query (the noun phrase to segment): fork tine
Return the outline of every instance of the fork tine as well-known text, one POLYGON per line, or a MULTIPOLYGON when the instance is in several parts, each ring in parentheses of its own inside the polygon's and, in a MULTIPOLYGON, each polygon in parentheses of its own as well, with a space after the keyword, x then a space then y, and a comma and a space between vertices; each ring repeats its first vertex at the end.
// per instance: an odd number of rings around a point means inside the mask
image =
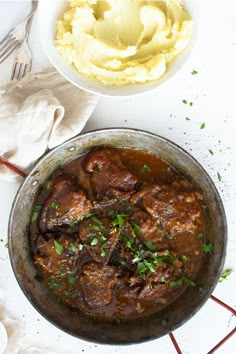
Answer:
POLYGON ((18 75, 17 80, 21 80, 24 75, 25 65, 22 63, 20 63, 20 66, 18 75))
POLYGON ((30 64, 26 64, 24 68, 24 70, 22 78, 28 74, 31 70, 31 65, 30 64))
POLYGON ((19 44, 18 40, 17 42, 16 40, 13 44, 6 49, 5 50, 5 51, 0 54, 0 63, 1 63, 6 60, 8 56, 12 53, 19 44))
POLYGON ((11 76, 11 80, 13 80, 17 77, 16 73, 18 65, 18 63, 15 63, 13 66, 11 76))
POLYGON ((11 33, 13 31, 11 31, 9 32, 8 32, 6 36, 0 41, 0 45, 1 47, 8 38, 9 37, 10 38, 11 37, 11 33))
POLYGON ((4 50, 13 40, 14 42, 14 39, 10 37, 8 38, 4 41, 5 42, 1 44, 3 45, 0 44, 0 52, 4 50))

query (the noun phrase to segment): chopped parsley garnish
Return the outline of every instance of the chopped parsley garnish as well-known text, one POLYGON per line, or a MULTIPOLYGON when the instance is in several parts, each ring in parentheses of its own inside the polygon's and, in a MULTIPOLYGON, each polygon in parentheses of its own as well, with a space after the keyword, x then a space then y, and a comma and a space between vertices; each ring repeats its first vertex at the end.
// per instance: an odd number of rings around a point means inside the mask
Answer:
POLYGON ((54 248, 57 254, 60 255, 61 255, 63 251, 63 247, 58 241, 54 240, 54 248))
POLYGON ((151 170, 149 166, 145 164, 143 166, 143 170, 147 172, 151 170))
POLYGON ((91 219, 91 220, 100 226, 104 225, 103 224, 102 221, 97 218, 96 216, 92 216, 91 219))
POLYGON ((198 71, 194 70, 191 72, 191 75, 195 75, 198 74, 198 71))
POLYGON ((188 104, 192 107, 193 106, 193 102, 191 102, 188 104))
POLYGON ((74 243, 70 243, 68 247, 68 250, 73 251, 71 252, 76 252, 76 247, 74 243))
POLYGON ((195 287, 196 285, 196 283, 190 279, 185 276, 182 276, 182 277, 176 280, 170 281, 169 283, 169 287, 174 287, 181 286, 185 284, 188 285, 192 285, 190 286, 195 287))
POLYGON ((79 250, 81 251, 83 249, 84 245, 83 244, 79 244, 78 247, 79 250))
POLYGON ((219 172, 217 172, 217 176, 219 181, 221 182, 222 181, 222 177, 219 172))
POLYGON ((182 255, 181 258, 184 264, 187 263, 188 258, 186 257, 188 256, 182 255))
POLYGON ((101 257, 105 257, 106 251, 105 253, 105 248, 106 244, 105 244, 101 247, 100 251, 100 255, 101 257))
POLYGON ((68 281, 70 285, 74 285, 77 278, 76 276, 71 275, 68 277, 68 281))
POLYGON ((110 223, 114 226, 119 226, 121 229, 124 225, 125 221, 124 217, 127 215, 121 214, 117 214, 116 218, 110 223))
POLYGON ((225 269, 222 273, 219 279, 219 282, 224 282, 222 281, 228 280, 228 279, 230 275, 233 271, 233 269, 229 268, 227 269, 225 269))
POLYGON ((90 244, 92 246, 93 246, 97 245, 99 241, 98 238, 93 238, 90 244))
POLYGON ((211 243, 206 244, 206 243, 202 245, 203 249, 204 252, 207 253, 211 253, 213 251, 214 247, 215 246, 211 243))
POLYGON ((198 235, 198 239, 200 239, 204 237, 204 234, 203 233, 199 233, 198 235))
POLYGON ((43 206, 44 205, 38 204, 34 206, 33 212, 32 214, 31 221, 33 224, 36 220, 37 221, 39 214, 43 206))
POLYGON ((73 289, 69 291, 64 291, 64 295, 68 297, 74 298, 78 296, 79 294, 79 290, 77 289, 73 289))
POLYGON ((56 290, 60 289, 60 285, 58 284, 54 278, 52 280, 48 282, 49 287, 52 289, 56 290))
POLYGON ((84 215, 86 216, 84 217, 89 218, 93 216, 93 214, 92 213, 88 213, 84 215))
POLYGON ((60 205, 56 202, 54 200, 51 204, 51 208, 57 210, 59 206, 60 205))
POLYGON ((159 228, 158 229, 157 227, 156 232, 161 234, 162 232, 163 234, 163 229, 159 228))
POLYGON ((3 246, 6 248, 8 248, 8 242, 3 246))
POLYGON ((74 226, 75 228, 76 224, 77 226, 79 221, 75 219, 74 220, 70 220, 69 222, 69 226, 73 228, 74 226))
POLYGON ((205 123, 202 123, 200 127, 200 129, 205 129, 206 125, 205 123))
POLYGON ((214 153, 212 149, 208 149, 209 153, 212 155, 214 155, 214 153))
POLYGON ((181 101, 185 104, 187 104, 189 102, 185 99, 184 99, 181 101))
POLYGON ((154 243, 147 241, 143 243, 147 246, 145 247, 149 248, 151 251, 155 251, 156 249, 156 245, 154 243))
POLYGON ((166 279, 165 280, 165 276, 161 276, 160 278, 160 282, 163 283, 165 283, 166 279))
POLYGON ((175 236, 172 234, 167 234, 166 236, 168 240, 170 240, 174 239, 175 236))
POLYGON ((191 119, 189 117, 185 117, 186 121, 190 121, 191 119))
POLYGON ((134 230, 135 235, 139 236, 140 234, 140 226, 136 224, 133 224, 132 226, 133 232, 134 230))

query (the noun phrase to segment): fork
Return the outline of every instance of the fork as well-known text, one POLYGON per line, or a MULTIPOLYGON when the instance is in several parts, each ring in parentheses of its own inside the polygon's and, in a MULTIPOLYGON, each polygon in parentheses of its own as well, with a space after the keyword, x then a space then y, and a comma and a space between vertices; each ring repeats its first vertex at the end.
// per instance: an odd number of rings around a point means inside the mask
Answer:
POLYGON ((28 15, 22 22, 18 24, 11 30, 10 31, 0 43, 0 63, 1 63, 16 49, 19 44, 23 42, 27 34, 27 28, 29 24, 29 22, 32 18, 38 6, 38 0, 32 0, 32 7, 31 11, 28 15))
POLYGON ((11 80, 15 79, 20 80, 27 74, 31 71, 32 57, 27 41, 28 39, 30 29, 32 22, 32 16, 29 20, 28 25, 26 29, 26 34, 25 38, 18 49, 14 60, 12 72, 11 76, 11 80))

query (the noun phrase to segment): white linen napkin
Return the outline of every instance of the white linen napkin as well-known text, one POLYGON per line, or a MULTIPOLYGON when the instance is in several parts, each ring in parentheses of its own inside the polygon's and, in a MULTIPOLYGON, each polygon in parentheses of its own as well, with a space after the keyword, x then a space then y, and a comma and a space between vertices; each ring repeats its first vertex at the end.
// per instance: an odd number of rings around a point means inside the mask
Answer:
MULTIPOLYGON (((58 145, 80 133, 95 108, 99 97, 76 87, 67 81, 53 68, 48 68, 38 73, 31 73, 20 81, 13 81, 0 88, 0 155, 14 165, 26 173, 28 173, 38 158, 43 155, 46 151, 58 145)), ((20 177, 0 163, 0 177, 9 180, 16 180, 20 177)))

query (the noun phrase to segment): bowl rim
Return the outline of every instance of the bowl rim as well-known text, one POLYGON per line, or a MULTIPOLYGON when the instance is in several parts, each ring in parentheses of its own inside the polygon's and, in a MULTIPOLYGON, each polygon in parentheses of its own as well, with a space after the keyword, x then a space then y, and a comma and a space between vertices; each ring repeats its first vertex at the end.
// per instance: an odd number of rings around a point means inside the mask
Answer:
POLYGON ((228 233, 227 220, 223 203, 219 193, 211 177, 198 161, 188 152, 182 147, 170 140, 157 134, 144 130, 133 128, 114 127, 110 128, 95 129, 80 134, 68 140, 64 143, 54 148, 42 156, 42 157, 35 165, 26 177, 18 190, 12 205, 8 225, 8 234, 9 256, 14 275, 23 293, 34 308, 50 323, 66 333, 83 340, 100 344, 109 345, 127 345, 143 343, 160 338, 154 335, 144 339, 144 338, 130 342, 110 341, 109 343, 102 341, 92 339, 88 339, 88 337, 75 333, 64 326, 55 322, 41 309, 39 305, 32 300, 28 295, 24 285, 19 280, 12 247, 12 234, 11 230, 14 219, 13 218, 17 202, 21 196, 21 192, 25 185, 29 180, 38 170, 42 162, 50 156, 56 153, 62 146, 69 145, 78 139, 82 138, 86 135, 87 136, 104 132, 114 131, 135 133, 142 134, 156 138, 163 142, 168 142, 173 148, 178 150, 196 163, 198 167, 203 172, 211 186, 219 204, 223 226, 223 230, 222 234, 224 243, 222 253, 218 267, 218 271, 215 275, 213 284, 206 292, 204 296, 191 313, 186 316, 171 329, 171 331, 166 331, 161 337, 170 333, 180 327, 188 321, 201 309, 211 296, 217 284, 225 262, 228 237, 228 233))

